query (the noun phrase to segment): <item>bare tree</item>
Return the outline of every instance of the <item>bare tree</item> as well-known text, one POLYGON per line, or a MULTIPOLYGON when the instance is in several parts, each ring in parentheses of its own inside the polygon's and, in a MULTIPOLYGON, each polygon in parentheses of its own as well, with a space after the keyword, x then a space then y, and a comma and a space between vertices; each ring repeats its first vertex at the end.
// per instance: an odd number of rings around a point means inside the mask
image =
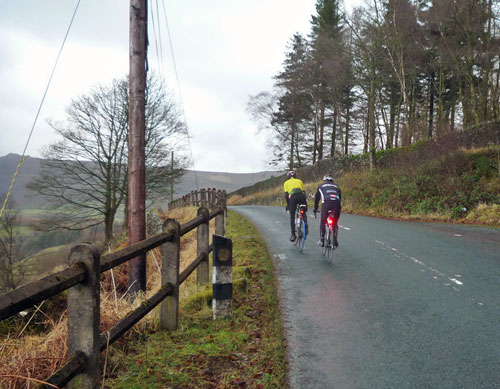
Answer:
POLYGON ((392 0, 388 2, 383 28, 383 32, 385 36, 385 47, 389 62, 394 75, 398 81, 402 98, 403 106, 403 128, 402 145, 405 146, 410 144, 415 135, 415 121, 411 114, 415 112, 416 97, 415 94, 415 85, 417 81, 418 69, 418 59, 423 58, 423 49, 422 40, 420 36, 420 29, 417 23, 416 12, 416 7, 411 4, 409 0, 392 0))
POLYGON ((257 125, 259 132, 267 136, 267 147, 271 152, 271 156, 268 162, 271 165, 278 165, 288 158, 288 149, 282 146, 288 142, 289 134, 289 130, 287 125, 274 120, 278 105, 279 97, 275 92, 261 92, 256 95, 250 96, 247 105, 247 111, 253 120, 257 125))
MULTIPOLYGON (((18 210, 13 200, 9 200, 5 211, 0 219, 0 293, 15 289, 23 280, 27 269, 21 264, 22 254, 22 240, 19 231, 19 227, 20 219, 18 210)), ((6 196, 0 196, 3 200, 6 196)))
POLYGON ((382 18, 379 11, 380 7, 379 0, 373 0, 371 9, 356 9, 354 19, 348 23, 351 30, 354 36, 354 53, 357 82, 359 86, 363 91, 367 100, 366 134, 365 139, 365 148, 369 153, 370 169, 376 168, 376 129, 377 125, 376 114, 376 102, 377 92, 380 81, 380 74, 379 70, 382 59, 383 41, 382 18))
MULTIPOLYGON (((30 189, 46 197, 54 211, 54 216, 49 222, 52 228, 84 229, 104 223, 105 241, 112 240, 114 223, 117 211, 123 205, 126 209, 127 191, 128 125, 128 83, 126 79, 112 81, 111 86, 100 86, 95 88, 87 95, 81 96, 72 101, 67 111, 67 123, 49 123, 63 139, 48 146, 43 152, 44 159, 40 175, 29 184, 30 189)), ((155 77, 149 77, 148 82, 146 109, 146 150, 147 192, 150 200, 168 192, 170 175, 170 155, 172 148, 179 144, 179 135, 184 133, 185 128, 175 104, 155 77)), ((183 174, 186 163, 179 158, 173 164, 178 178, 183 174)))

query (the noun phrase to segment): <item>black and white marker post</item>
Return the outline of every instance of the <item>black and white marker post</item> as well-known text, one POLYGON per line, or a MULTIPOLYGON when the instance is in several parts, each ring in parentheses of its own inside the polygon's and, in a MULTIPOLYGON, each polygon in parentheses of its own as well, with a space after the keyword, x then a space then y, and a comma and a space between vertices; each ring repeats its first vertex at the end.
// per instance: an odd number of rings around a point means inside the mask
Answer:
POLYGON ((213 234, 213 297, 212 301, 213 319, 226 318, 232 316, 232 294, 233 290, 232 277, 232 240, 219 235, 213 234))

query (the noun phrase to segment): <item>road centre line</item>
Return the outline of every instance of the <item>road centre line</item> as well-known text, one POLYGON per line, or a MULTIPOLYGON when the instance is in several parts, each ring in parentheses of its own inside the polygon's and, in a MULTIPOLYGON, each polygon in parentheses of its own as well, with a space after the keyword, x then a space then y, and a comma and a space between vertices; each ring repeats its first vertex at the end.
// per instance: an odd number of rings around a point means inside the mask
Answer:
POLYGON ((445 275, 445 274, 434 268, 425 264, 425 263, 416 258, 406 254, 403 252, 381 241, 375 240, 376 243, 382 246, 385 251, 391 252, 396 257, 402 260, 409 260, 420 266, 425 269, 421 269, 424 273, 426 269, 427 270, 434 274, 433 277, 436 280, 441 280, 445 286, 451 286, 453 290, 459 292, 461 289, 456 286, 463 286, 464 282, 457 279, 463 277, 459 274, 455 274, 454 277, 449 277, 445 275), (456 285, 449 284, 449 281, 450 281, 456 285))

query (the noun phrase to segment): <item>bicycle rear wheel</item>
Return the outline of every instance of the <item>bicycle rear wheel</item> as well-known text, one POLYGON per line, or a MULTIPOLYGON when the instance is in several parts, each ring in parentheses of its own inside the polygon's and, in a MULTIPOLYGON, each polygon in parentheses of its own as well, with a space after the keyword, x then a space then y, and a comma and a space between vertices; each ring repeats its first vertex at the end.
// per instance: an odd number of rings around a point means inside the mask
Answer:
POLYGON ((333 231, 330 231, 327 246, 328 247, 327 252, 327 257, 330 264, 333 264, 333 258, 334 244, 334 240, 333 231))
POLYGON ((331 248, 329 243, 331 239, 330 232, 330 231, 327 227, 326 229, 323 242, 323 256, 325 256, 329 257, 330 248, 331 248))
POLYGON ((300 228, 300 235, 299 248, 302 253, 305 245, 306 235, 306 225, 304 220, 302 218, 300 228))

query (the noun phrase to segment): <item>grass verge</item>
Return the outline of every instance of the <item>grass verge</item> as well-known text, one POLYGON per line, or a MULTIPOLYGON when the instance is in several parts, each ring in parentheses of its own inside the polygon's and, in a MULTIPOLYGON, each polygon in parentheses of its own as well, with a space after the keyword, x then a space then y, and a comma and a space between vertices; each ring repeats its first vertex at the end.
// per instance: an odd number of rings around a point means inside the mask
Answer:
POLYGON ((280 319, 278 298, 276 291, 277 286, 269 253, 259 232, 243 216, 229 210, 226 236, 233 240, 233 316, 229 319, 212 320, 209 306, 212 293, 204 289, 197 290, 182 306, 179 330, 172 332, 159 332, 147 335, 146 340, 137 341, 127 346, 116 378, 106 380, 105 388, 135 388, 139 387, 158 388, 223 388, 240 387, 265 388, 272 387, 281 388, 286 387, 285 343, 280 319))

